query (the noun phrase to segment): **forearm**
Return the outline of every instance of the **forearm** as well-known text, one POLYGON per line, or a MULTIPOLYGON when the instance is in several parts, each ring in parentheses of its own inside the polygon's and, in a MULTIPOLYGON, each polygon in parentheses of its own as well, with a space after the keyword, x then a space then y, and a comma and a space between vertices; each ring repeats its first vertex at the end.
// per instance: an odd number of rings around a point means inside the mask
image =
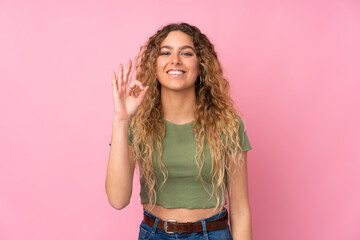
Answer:
POLYGON ((252 223, 251 214, 250 210, 239 213, 231 213, 230 216, 231 233, 232 233, 233 240, 252 240, 252 223))
POLYGON ((113 121, 112 133, 110 151, 107 169, 107 173, 105 185, 107 195, 110 203, 114 208, 119 209, 123 208, 129 203, 131 196, 132 192, 133 174, 131 171, 129 158, 128 137, 128 129, 129 121, 113 121))

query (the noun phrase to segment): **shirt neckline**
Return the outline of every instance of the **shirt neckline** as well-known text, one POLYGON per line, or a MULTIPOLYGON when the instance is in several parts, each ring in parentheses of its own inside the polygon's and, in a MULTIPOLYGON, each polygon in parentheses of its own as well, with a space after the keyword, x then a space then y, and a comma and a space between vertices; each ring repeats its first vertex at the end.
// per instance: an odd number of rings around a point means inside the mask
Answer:
POLYGON ((190 122, 182 124, 177 124, 169 121, 163 118, 163 120, 167 123, 171 125, 178 126, 186 126, 191 124, 195 121, 194 120, 190 121, 190 122))

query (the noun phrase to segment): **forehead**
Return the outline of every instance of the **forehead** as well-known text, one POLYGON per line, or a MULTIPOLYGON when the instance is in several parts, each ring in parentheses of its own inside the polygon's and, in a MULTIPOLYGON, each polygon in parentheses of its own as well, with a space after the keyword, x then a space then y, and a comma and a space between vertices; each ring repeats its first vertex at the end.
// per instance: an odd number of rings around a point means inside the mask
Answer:
POLYGON ((181 31, 171 31, 167 36, 161 43, 161 46, 166 45, 174 47, 185 45, 188 45, 194 47, 193 42, 191 37, 185 33, 181 31))

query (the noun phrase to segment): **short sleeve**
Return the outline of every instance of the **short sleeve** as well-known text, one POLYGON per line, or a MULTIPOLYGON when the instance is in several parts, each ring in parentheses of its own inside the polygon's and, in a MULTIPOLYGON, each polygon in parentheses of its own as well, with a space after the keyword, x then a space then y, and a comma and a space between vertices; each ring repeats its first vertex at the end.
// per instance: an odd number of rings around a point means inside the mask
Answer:
POLYGON ((240 144, 242 149, 242 151, 247 151, 252 149, 252 146, 250 144, 246 131, 244 131, 245 126, 242 120, 239 116, 236 116, 236 117, 239 121, 240 122, 240 126, 238 132, 240 140, 240 144))

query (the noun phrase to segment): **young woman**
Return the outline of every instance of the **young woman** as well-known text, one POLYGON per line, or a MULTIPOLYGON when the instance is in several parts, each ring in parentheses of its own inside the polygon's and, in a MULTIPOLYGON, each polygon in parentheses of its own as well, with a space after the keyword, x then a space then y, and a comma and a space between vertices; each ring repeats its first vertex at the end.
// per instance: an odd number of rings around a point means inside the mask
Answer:
POLYGON ((113 73, 114 119, 106 181, 106 191, 109 202, 115 209, 122 209, 129 204, 132 193, 133 176, 136 162, 140 170, 141 198, 144 214, 144 218, 140 226, 139 239, 232 239, 251 240, 252 236, 251 214, 248 197, 247 170, 247 151, 252 149, 245 131, 245 126, 241 118, 237 113, 232 99, 229 94, 229 83, 225 78, 212 43, 208 39, 198 28, 185 23, 168 25, 157 31, 141 49, 136 59, 136 80, 130 80, 132 65, 130 59, 125 71, 120 63, 118 74, 113 73), (228 224, 228 211, 224 206, 226 202, 226 191, 228 191, 231 234, 228 224))

